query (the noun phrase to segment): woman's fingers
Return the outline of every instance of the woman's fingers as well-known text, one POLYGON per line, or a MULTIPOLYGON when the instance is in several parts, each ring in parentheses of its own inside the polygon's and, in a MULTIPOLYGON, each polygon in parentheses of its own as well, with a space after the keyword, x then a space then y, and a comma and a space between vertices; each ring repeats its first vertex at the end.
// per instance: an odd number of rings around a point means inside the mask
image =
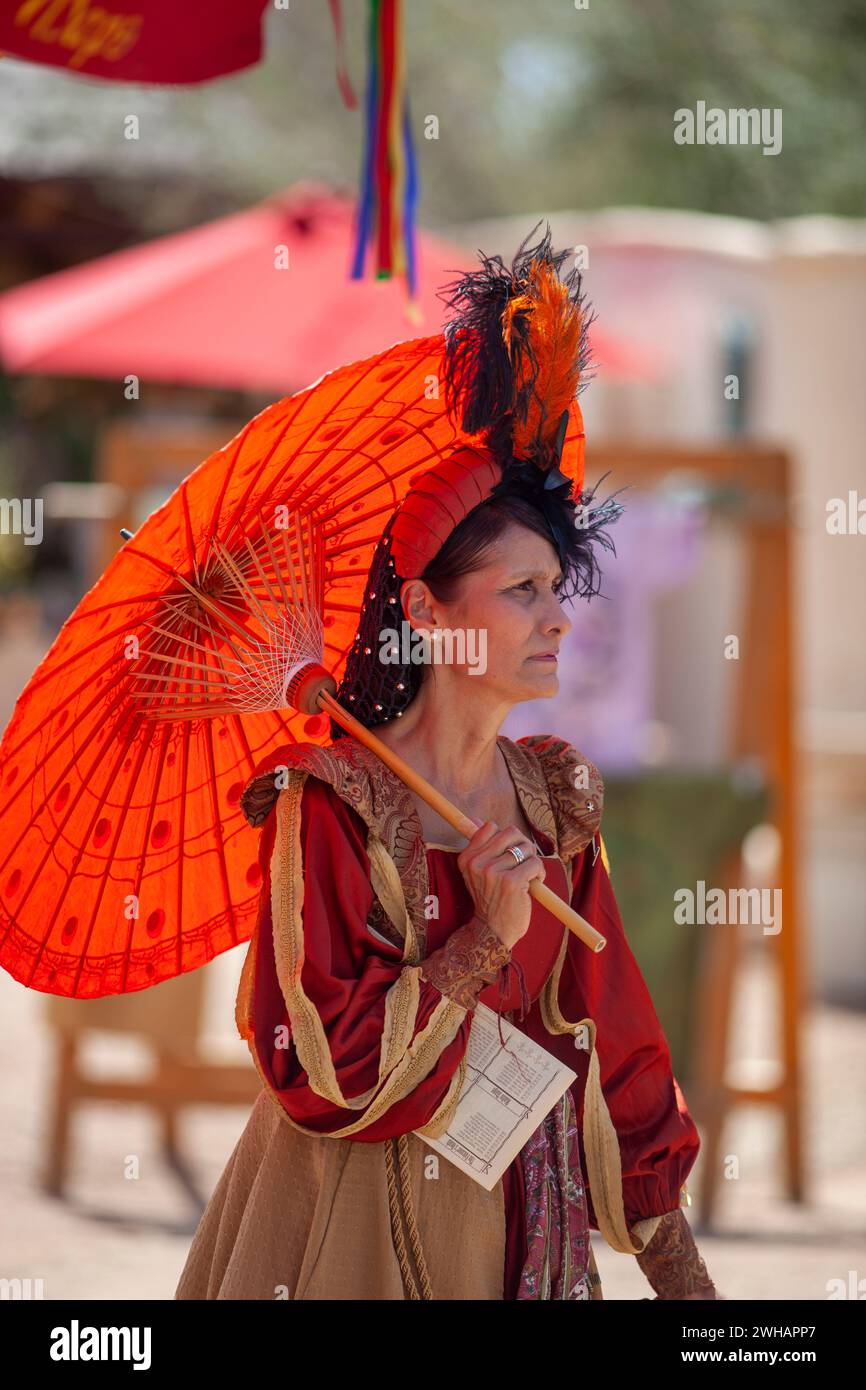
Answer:
POLYGON ((544 879, 546 871, 541 859, 536 855, 529 856, 519 864, 509 854, 508 859, 511 863, 505 860, 501 867, 497 862, 490 866, 493 872, 502 872, 512 877, 516 883, 524 883, 536 878, 544 879))
POLYGON ((460 853, 457 858, 458 866, 462 869, 469 860, 475 856, 482 848, 486 847, 490 840, 498 831, 498 827, 495 822, 486 821, 477 828, 466 847, 460 853))
POLYGON ((537 847, 518 827, 511 825, 502 830, 493 822, 486 822, 476 830, 467 848, 458 855, 458 863, 480 917, 489 922, 500 939, 512 947, 528 929, 531 913, 529 890, 533 879, 545 880, 546 870, 537 847), (519 860, 509 851, 519 845, 524 857, 519 860))
MULTIPOLYGON (((476 868, 484 868, 508 852, 511 846, 520 847, 523 851, 526 858, 535 856, 535 847, 517 827, 509 826, 488 838, 481 847, 474 861, 476 868)), ((510 861, 516 865, 518 861, 510 854, 510 861)))

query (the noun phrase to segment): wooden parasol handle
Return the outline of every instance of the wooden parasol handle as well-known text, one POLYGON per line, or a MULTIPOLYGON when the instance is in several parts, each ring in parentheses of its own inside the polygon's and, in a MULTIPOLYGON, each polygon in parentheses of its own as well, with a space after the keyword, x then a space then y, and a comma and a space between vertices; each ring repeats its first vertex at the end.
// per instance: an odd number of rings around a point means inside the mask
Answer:
MULTIPOLYGON (((421 776, 406 762, 349 713, 333 696, 328 686, 336 686, 331 676, 314 692, 310 690, 306 705, 309 713, 312 706, 327 712, 346 730, 382 759, 409 788, 423 799, 455 829, 469 839, 478 828, 477 824, 463 813, 421 776)), ((595 952, 602 950, 606 944, 606 938, 545 884, 536 879, 529 883, 529 893, 595 952)))

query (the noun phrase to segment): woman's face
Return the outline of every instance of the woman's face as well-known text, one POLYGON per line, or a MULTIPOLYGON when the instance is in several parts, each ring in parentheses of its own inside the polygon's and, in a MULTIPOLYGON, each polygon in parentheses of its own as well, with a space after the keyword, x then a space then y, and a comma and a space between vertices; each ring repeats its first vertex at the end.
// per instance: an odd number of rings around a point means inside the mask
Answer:
MULTIPOLYGON (((558 662, 543 655, 557 652, 571 624, 556 592, 562 577, 557 554, 551 542, 519 523, 509 523, 478 568, 461 579, 459 598, 453 604, 443 604, 434 598, 422 581, 408 581, 403 587, 404 609, 415 627, 447 629, 437 641, 431 639, 430 648, 434 654, 440 643, 443 651, 442 665, 471 683, 484 681, 487 691, 512 704, 559 693, 558 662)), ((435 654, 431 663, 439 673, 435 654)))

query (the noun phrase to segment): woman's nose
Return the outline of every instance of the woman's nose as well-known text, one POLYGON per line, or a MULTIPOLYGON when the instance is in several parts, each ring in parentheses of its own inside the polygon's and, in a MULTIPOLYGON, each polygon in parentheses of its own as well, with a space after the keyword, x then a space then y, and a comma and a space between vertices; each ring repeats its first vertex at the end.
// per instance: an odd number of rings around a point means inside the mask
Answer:
POLYGON ((545 632, 557 631, 563 636, 569 632, 573 624, 557 598, 552 595, 552 607, 547 620, 543 625, 545 632))

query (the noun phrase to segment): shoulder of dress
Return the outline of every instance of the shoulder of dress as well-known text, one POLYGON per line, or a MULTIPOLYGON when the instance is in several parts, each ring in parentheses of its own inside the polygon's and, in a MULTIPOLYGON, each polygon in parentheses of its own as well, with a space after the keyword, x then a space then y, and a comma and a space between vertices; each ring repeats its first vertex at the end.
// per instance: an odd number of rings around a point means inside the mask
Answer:
POLYGON ((534 762, 546 784, 557 828, 558 852, 563 859, 570 859, 588 845, 599 829, 603 811, 604 785, 602 776, 597 766, 577 748, 566 740, 554 734, 525 735, 511 745, 521 750, 534 762))
POLYGON ((333 786, 339 779, 340 754, 332 747, 299 742, 271 750, 259 763, 254 773, 243 789, 240 798, 241 809, 251 826, 256 827, 263 823, 275 805, 281 791, 285 789, 287 774, 292 771, 305 772, 333 786))
POLYGON ((346 737, 328 745, 300 742, 275 749, 263 759, 241 794, 240 803, 245 816, 253 827, 261 825, 275 805, 280 792, 284 790, 287 773, 294 770, 302 771, 326 784, 370 826, 378 826, 384 808, 389 808, 394 797, 394 776, 376 755, 355 739, 346 737))

